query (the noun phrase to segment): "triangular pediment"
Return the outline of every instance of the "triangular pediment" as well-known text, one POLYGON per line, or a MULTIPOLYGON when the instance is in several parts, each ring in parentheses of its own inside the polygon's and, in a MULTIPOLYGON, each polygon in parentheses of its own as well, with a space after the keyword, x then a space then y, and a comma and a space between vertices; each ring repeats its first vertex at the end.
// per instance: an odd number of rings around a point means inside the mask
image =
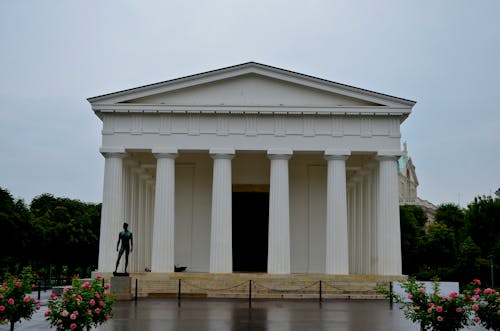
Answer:
POLYGON ((192 105, 201 105, 216 106, 220 105, 235 106, 269 106, 276 107, 280 106, 297 107, 332 107, 355 106, 382 106, 379 104, 336 93, 329 92, 256 74, 248 74, 193 86, 125 101, 126 103, 143 104, 158 104, 187 106, 192 105))
POLYGON ((303 112, 318 109, 325 111, 338 108, 376 108, 397 109, 402 114, 408 114, 415 103, 411 101, 321 79, 261 64, 252 62, 190 76, 113 93, 88 99, 96 112, 107 109, 122 107, 157 106, 157 109, 168 109, 165 107, 181 107, 188 110, 195 109, 202 111, 216 107, 232 107, 236 109, 263 108, 284 108, 280 111, 299 109, 303 112))

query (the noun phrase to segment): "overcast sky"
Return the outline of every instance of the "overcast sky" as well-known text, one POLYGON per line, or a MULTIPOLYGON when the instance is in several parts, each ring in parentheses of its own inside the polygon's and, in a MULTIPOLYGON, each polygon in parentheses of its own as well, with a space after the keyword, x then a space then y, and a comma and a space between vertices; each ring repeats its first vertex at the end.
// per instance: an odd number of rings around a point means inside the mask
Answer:
POLYGON ((13 0, 0 0, 0 186, 29 203, 34 196, 45 193, 92 202, 101 202, 104 159, 99 153, 101 124, 85 98, 250 61, 257 62, 416 101, 413 113, 402 125, 402 142, 407 141, 420 184, 419 196, 436 204, 451 202, 465 205, 478 195, 491 195, 500 185, 500 1, 424 0, 362 1, 342 0, 191 1, 13 0))

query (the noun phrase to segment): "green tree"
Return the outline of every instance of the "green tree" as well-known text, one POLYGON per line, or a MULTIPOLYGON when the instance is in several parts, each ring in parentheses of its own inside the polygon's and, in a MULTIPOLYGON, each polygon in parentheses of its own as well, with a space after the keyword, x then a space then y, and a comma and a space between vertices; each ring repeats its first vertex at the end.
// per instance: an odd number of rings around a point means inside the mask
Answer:
POLYGON ((457 254, 455 237, 453 229, 442 223, 435 223, 428 226, 424 240, 423 239, 424 247, 422 250, 424 262, 422 263, 419 275, 419 279, 430 279, 433 277, 437 277, 441 279, 452 280, 455 278, 454 271, 457 258, 457 254))
POLYGON ((422 241, 425 235, 424 227, 427 221, 427 216, 421 207, 412 205, 404 205, 400 207, 401 244, 402 252, 402 265, 403 273, 409 275, 414 275, 418 272, 420 264, 422 263, 421 252, 423 245, 422 241))
POLYGON ((0 225, 3 235, 0 241, 0 271, 3 273, 9 272, 16 273, 20 271, 20 266, 29 264, 29 242, 32 234, 31 219, 31 215, 29 211, 22 200, 15 200, 7 190, 0 188, 0 225))
MULTIPOLYGON (((500 263, 500 240, 499 236, 500 226, 500 199, 495 199, 490 196, 477 197, 469 204, 466 212, 466 216, 469 226, 469 233, 474 242, 478 245, 481 251, 482 264, 481 271, 481 278, 485 280, 490 280, 490 267, 489 258, 492 254, 494 261, 495 274, 498 274, 498 266, 500 263)), ((494 282, 498 285, 498 277, 494 282)))
POLYGON ((464 241, 467 236, 467 223, 464 210, 459 206, 455 204, 448 203, 440 205, 436 210, 435 219, 436 223, 444 224, 445 225, 454 232, 455 237, 457 244, 464 241))

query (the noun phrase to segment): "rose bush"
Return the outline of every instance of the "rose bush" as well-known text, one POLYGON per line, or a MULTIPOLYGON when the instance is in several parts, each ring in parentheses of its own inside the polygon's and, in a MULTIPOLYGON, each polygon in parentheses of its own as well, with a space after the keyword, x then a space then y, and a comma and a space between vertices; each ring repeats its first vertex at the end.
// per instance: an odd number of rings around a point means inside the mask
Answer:
POLYGON ((24 319, 30 319, 34 312, 38 309, 40 309, 39 301, 29 296, 33 289, 34 285, 32 284, 33 276, 31 268, 28 267, 23 269, 23 270, 19 277, 8 274, 4 276, 4 280, 0 287, 0 324, 10 322, 10 330, 14 330, 15 323, 24 319))
POLYGON ((500 293, 494 289, 490 288, 481 289, 481 281, 475 278, 464 293, 470 297, 474 302, 472 308, 475 314, 475 319, 476 323, 480 324, 484 327, 491 330, 500 331, 500 293))
POLYGON ((48 309, 45 313, 45 316, 50 323, 51 327, 55 327, 57 331, 73 330, 80 331, 90 330, 91 327, 96 327, 104 323, 112 317, 112 306, 114 301, 109 292, 109 284, 102 285, 102 276, 99 275, 91 281, 82 281, 76 278, 73 279, 72 286, 66 287, 60 297, 52 293, 48 302, 48 309))
POLYGON ((423 283, 418 282, 414 279, 411 279, 401 284, 407 294, 407 297, 403 297, 388 291, 381 291, 386 295, 393 298, 394 301, 400 303, 406 317, 416 323, 420 324, 421 330, 448 331, 455 331, 473 323, 471 319, 471 311, 473 303, 473 299, 467 295, 452 292, 447 295, 441 295, 439 289, 439 283, 434 280, 433 287, 433 291, 430 295, 426 291, 423 283))

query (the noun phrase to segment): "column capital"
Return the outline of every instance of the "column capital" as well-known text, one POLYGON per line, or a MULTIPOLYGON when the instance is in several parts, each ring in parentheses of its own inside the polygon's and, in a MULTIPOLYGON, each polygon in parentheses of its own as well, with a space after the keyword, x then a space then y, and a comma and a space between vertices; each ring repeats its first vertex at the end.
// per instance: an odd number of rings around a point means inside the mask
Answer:
POLYGON ((388 160, 388 161, 392 160, 396 160, 397 161, 401 155, 401 151, 397 150, 378 150, 377 153, 376 159, 380 161, 384 160, 388 160))
POLYGON ((235 150, 231 148, 211 148, 209 151, 209 155, 214 159, 232 159, 235 155, 235 150))
POLYGON ((293 154, 293 150, 288 148, 272 148, 267 151, 268 158, 272 160, 275 159, 289 160, 293 154))
POLYGON ((100 152, 105 158, 110 157, 122 158, 126 157, 126 153, 125 148, 121 147, 101 147, 100 150, 100 152))
POLYGON ((171 158, 175 159, 178 155, 178 151, 177 148, 173 147, 156 147, 151 149, 153 154, 157 159, 162 158, 171 158))
POLYGON ((328 160, 346 160, 351 155, 351 151, 346 149, 326 149, 324 152, 324 158, 328 160))

